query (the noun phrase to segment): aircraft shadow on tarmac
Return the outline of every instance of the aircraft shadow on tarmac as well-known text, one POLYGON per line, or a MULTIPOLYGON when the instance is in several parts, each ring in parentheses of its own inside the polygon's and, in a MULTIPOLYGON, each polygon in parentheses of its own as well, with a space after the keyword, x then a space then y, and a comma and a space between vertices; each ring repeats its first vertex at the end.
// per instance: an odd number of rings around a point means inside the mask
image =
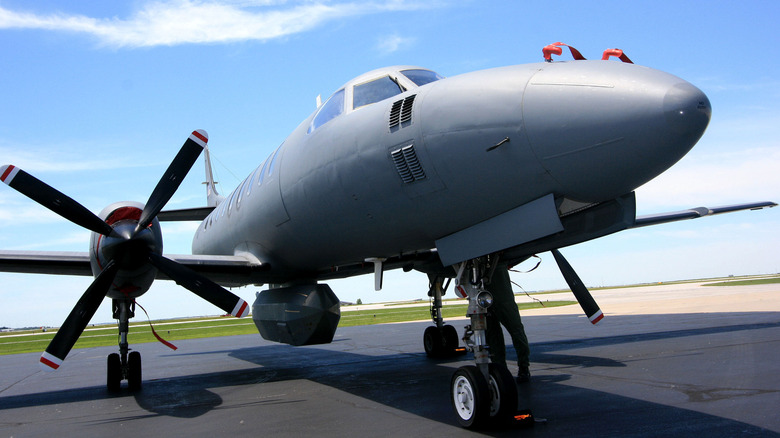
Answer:
MULTIPOLYGON (((453 370, 468 359, 463 356, 449 360, 431 360, 422 353, 368 354, 336 350, 337 342, 328 349, 271 344, 248 348, 192 354, 224 354, 255 364, 260 367, 144 381, 143 390, 133 395, 138 405, 149 413, 139 416, 123 417, 112 420, 119 422, 158 416, 195 418, 220 407, 225 400, 209 389, 232 386, 256 385, 258 393, 263 391, 262 383, 308 380, 431 420, 451 425, 457 424, 450 406, 448 384, 453 370)), ((565 371, 571 368, 627 367, 626 363, 602 357, 565 354, 566 350, 593 347, 605 347, 642 342, 780 327, 780 322, 767 322, 571 340, 531 343, 533 367, 548 363, 555 373, 534 376, 530 385, 520 385, 520 407, 532 407, 537 416, 554 416, 543 427, 545 436, 567 436, 590 435, 594 432, 640 436, 676 435, 683 433, 696 436, 732 436, 745 433, 765 434, 773 432, 743 422, 676 407, 565 384, 572 376, 565 371)), ((0 397, 0 410, 64 403, 80 402, 128 396, 128 392, 110 396, 102 385, 41 393, 0 397)), ((271 398, 252 402, 261 413, 264 405, 284 403, 294 405, 298 400, 271 398)), ((527 326, 533 324, 536 317, 525 317, 527 326)), ((487 434, 502 435, 505 431, 495 430, 487 434)), ((614 316, 613 318, 639 318, 635 316, 614 316)), ((511 359, 514 353, 509 346, 507 354, 511 359)), ((426 324, 416 323, 422 332, 426 324)), ((187 353, 171 353, 186 357, 187 353)), ((643 315, 645 322, 651 316, 643 315)))

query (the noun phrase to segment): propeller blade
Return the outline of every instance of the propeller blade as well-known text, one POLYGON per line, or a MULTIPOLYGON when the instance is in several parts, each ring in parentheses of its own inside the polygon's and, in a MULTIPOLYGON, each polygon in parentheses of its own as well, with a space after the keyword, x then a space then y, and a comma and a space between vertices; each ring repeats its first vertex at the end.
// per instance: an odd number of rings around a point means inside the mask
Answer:
POLYGON ((0 180, 34 201, 76 224, 95 232, 107 236, 114 230, 97 216, 76 201, 55 189, 14 165, 0 166, 0 180))
POLYGON ((552 249, 552 253, 559 268, 567 283, 587 316, 592 324, 596 324, 602 319, 604 315, 588 290, 584 285, 574 270, 571 266, 557 249, 552 249))
POLYGON ((135 234, 148 226, 174 194, 205 146, 208 141, 208 136, 205 130, 196 130, 191 134, 165 172, 150 196, 150 197, 144 208, 138 224, 135 230, 135 234))
POLYGON ((106 267, 95 279, 76 304, 40 358, 40 367, 45 371, 53 371, 58 369, 74 345, 105 297, 118 271, 118 265, 111 260, 106 267))
POLYGON ((179 284, 202 298, 218 307, 224 311, 238 317, 242 317, 247 315, 249 311, 248 303, 234 294, 208 279, 186 267, 178 263, 152 252, 149 255, 149 259, 152 264, 179 284))

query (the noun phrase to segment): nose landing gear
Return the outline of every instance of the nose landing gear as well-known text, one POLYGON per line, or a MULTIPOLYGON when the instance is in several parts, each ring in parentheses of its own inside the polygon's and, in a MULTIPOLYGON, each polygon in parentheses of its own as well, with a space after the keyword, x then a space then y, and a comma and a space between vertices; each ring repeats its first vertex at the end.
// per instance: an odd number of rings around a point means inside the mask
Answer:
POLYGON ((461 425, 468 428, 483 428, 487 426, 508 422, 514 415, 517 409, 518 399, 517 389, 512 375, 504 365, 490 363, 489 350, 486 340, 486 320, 489 316, 488 309, 492 303, 492 296, 486 287, 496 267, 497 257, 487 256, 461 263, 458 267, 458 273, 456 277, 456 288, 470 299, 467 315, 471 320, 463 338, 467 349, 474 354, 475 365, 464 366, 457 369, 451 380, 450 395, 453 408, 461 425))

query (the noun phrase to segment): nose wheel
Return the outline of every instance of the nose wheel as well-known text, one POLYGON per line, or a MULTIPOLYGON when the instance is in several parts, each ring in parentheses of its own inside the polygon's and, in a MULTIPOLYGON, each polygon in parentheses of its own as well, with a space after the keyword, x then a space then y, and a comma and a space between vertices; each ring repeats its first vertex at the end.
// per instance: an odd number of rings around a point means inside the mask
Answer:
POLYGON ((453 375, 451 381, 451 400, 453 408, 457 414, 459 423, 466 428, 475 427, 485 424, 490 412, 490 397, 488 384, 482 374, 475 365, 470 365, 459 368, 453 375))
POLYGON ((472 365, 461 367, 453 374, 451 382, 451 403, 460 423, 463 427, 476 429, 507 422, 515 413, 517 409, 517 389, 511 374, 506 367, 494 364, 489 364, 489 379, 487 381, 477 366, 472 365))

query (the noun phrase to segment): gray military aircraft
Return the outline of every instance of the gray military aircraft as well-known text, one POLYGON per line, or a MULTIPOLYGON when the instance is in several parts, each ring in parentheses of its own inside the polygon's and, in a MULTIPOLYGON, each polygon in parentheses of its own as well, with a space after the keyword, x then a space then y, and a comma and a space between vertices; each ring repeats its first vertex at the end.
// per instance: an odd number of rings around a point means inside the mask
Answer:
MULTIPOLYGON (((67 219, 92 231, 88 253, 0 251, 0 271, 95 276, 93 280, 41 357, 41 367, 50 370, 59 367, 106 295, 111 298, 120 333, 120 352, 108 356, 107 388, 115 392, 126 379, 131 390, 141 388, 141 355, 127 347, 128 320, 134 315, 135 299, 147 291, 155 279, 170 279, 239 318, 248 313, 248 304, 222 287, 269 284, 252 305, 253 320, 263 338, 297 346, 331 342, 340 317, 339 301, 324 280, 374 273, 376 288, 382 287, 382 273, 389 269, 417 270, 428 274, 434 324, 424 332, 424 348, 431 357, 451 353, 460 347, 457 330, 441 321, 441 298, 453 278, 456 290, 469 299, 470 324, 462 338, 477 364, 458 368, 451 381, 451 402, 461 425, 476 428, 513 415, 517 405, 517 391, 509 370, 490 364, 485 337, 487 311, 493 300, 488 288, 495 269, 520 262, 540 252, 550 251, 590 320, 595 324, 604 315, 558 249, 627 229, 740 210, 776 206, 772 201, 636 217, 634 190, 668 169, 692 148, 704 132, 712 115, 709 100, 698 88, 673 75, 633 64, 619 51, 606 52, 624 61, 586 60, 574 50, 575 61, 538 63, 483 70, 447 78, 421 67, 399 66, 374 70, 349 81, 297 127, 291 135, 226 198, 217 194, 206 153, 208 207, 173 211, 161 211, 209 140, 205 131, 193 131, 145 204, 121 202, 110 205, 97 215, 14 165, 0 166, 0 180, 67 219), (160 220, 202 220, 193 240, 192 255, 163 255, 160 220)), ((560 53, 561 43, 545 48, 546 57, 560 53)))

